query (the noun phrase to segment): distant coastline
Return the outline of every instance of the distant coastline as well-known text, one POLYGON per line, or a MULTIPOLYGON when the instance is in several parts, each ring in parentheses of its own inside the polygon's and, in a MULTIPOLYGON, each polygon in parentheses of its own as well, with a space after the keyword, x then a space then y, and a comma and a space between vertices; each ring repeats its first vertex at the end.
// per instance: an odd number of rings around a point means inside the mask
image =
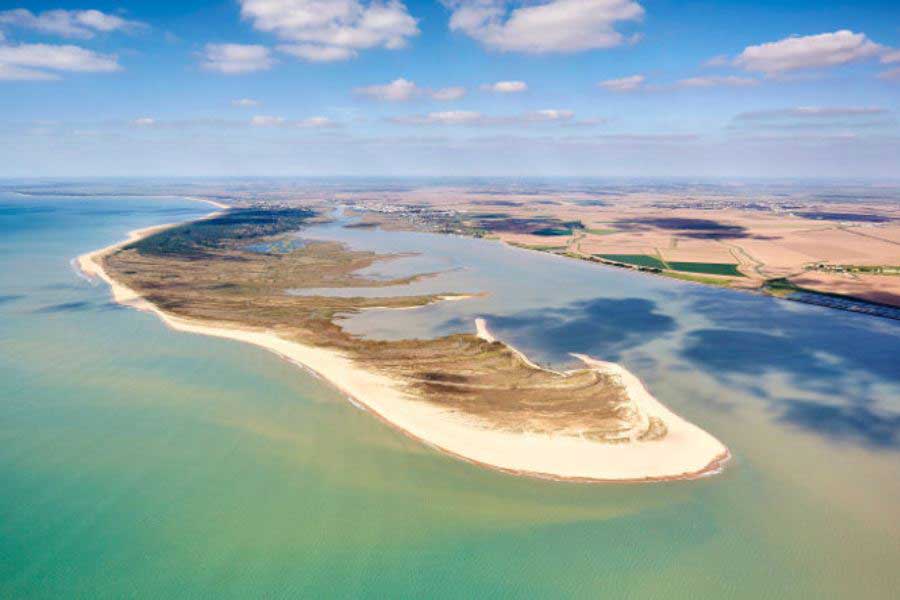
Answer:
POLYGON ((578 260, 652 276, 662 277, 700 286, 726 287, 734 291, 753 294, 841 311, 900 321, 900 307, 850 295, 814 290, 792 285, 790 289, 780 289, 781 281, 777 280, 770 281, 763 288, 735 287, 727 287, 724 281, 704 281, 694 278, 678 277, 669 272, 592 257, 577 256, 569 253, 554 252, 500 240, 505 245, 523 250, 556 256, 566 259, 578 260))
MULTIPOLYGON (((165 312, 128 287, 113 279, 103 267, 103 257, 126 245, 177 224, 150 227, 130 232, 126 240, 78 257, 77 265, 85 275, 109 283, 115 302, 153 313, 174 330, 236 340, 263 347, 327 380, 355 403, 408 436, 447 454, 474 464, 517 475, 557 480, 589 482, 644 482, 699 478, 718 472, 730 457, 728 449, 710 434, 674 414, 653 398, 636 377, 619 365, 577 355, 588 367, 619 379, 643 419, 662 418, 669 432, 662 439, 646 441, 634 439, 617 443, 601 442, 573 436, 509 432, 488 428, 476 420, 421 401, 412 396, 390 377, 363 367, 339 352, 283 339, 274 333, 179 317, 165 312)), ((493 340, 485 322, 479 320, 477 328, 480 338, 493 340)), ((197 199, 224 210, 229 207, 214 201, 197 199)), ((515 350, 532 368, 540 369, 519 352, 515 350)), ((203 218, 211 218, 222 211, 216 211, 203 218)))

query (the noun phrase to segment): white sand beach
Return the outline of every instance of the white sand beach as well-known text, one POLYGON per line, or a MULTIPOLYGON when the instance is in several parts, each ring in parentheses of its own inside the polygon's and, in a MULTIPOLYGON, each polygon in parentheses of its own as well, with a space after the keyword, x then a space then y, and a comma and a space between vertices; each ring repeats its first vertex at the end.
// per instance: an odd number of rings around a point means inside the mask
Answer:
MULTIPOLYGON (((86 276, 103 280, 110 285, 115 301, 141 310, 152 311, 173 330, 236 340, 265 348, 316 373, 378 417, 407 435, 446 453, 467 461, 514 474, 553 479, 598 482, 634 482, 693 478, 717 472, 730 456, 728 449, 713 436, 674 414, 653 397, 635 376, 619 365, 578 355, 587 366, 620 378, 645 423, 652 415, 661 419, 669 430, 664 439, 610 444, 567 435, 544 435, 496 430, 470 417, 446 410, 416 398, 405 390, 400 382, 362 366, 340 353, 284 339, 274 333, 179 318, 162 311, 129 288, 113 280, 103 269, 102 257, 121 246, 173 225, 161 225, 131 232, 124 241, 79 257, 76 264, 86 276)), ((493 340, 485 322, 478 320, 477 333, 484 339, 493 340)))

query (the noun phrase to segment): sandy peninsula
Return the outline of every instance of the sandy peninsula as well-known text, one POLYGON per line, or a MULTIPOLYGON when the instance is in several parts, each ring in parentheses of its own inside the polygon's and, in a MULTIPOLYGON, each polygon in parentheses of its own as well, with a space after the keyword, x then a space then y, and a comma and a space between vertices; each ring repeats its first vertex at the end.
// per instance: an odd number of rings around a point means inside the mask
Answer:
MULTIPOLYGON (((103 258, 128 244, 175 225, 163 225, 130 232, 127 240, 78 257, 77 265, 86 276, 103 280, 109 285, 116 302, 153 313, 174 330, 235 340, 263 347, 324 378, 362 407, 407 435, 440 451, 472 463, 513 474, 552 479, 591 482, 637 482, 695 478, 718 472, 730 456, 728 449, 713 436, 674 414, 653 397, 636 377, 621 366, 584 356, 577 356, 588 368, 617 379, 626 391, 639 420, 645 424, 654 419, 664 422, 668 433, 657 440, 634 437, 613 443, 599 441, 582 436, 526 433, 493 428, 473 416, 422 401, 398 380, 363 365, 341 352, 285 339, 275 332, 181 317, 165 312, 132 289, 113 279, 104 267, 103 258)), ((494 342, 486 322, 478 320, 476 327, 479 337, 494 342)), ((531 369, 542 370, 516 350, 531 369)))

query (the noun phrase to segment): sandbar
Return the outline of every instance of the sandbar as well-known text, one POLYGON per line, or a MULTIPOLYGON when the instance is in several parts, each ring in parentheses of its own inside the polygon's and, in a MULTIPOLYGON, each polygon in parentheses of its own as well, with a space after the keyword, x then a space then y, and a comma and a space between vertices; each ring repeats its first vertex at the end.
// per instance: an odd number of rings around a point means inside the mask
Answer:
MULTIPOLYGON (((417 399, 393 378, 365 367, 340 352, 281 338, 273 332, 178 317, 165 312, 128 287, 114 280, 103 268, 103 257, 128 244, 175 224, 151 227, 130 232, 126 240, 78 257, 77 265, 86 276, 101 279, 109 285, 115 302, 155 314, 168 326, 177 331, 230 339, 262 347, 322 377, 360 406, 405 434, 442 452, 475 464, 517 475, 559 480, 587 482, 641 482, 696 478, 718 472, 730 457, 728 449, 712 435, 679 417, 656 400, 636 377, 620 365, 576 355, 588 367, 618 378, 644 421, 654 416, 665 423, 667 434, 660 439, 645 440, 633 439, 615 443, 597 441, 578 436, 512 432, 492 428, 475 418, 417 399)), ((478 319, 475 326, 480 337, 493 341, 485 320, 478 319)), ((534 370, 541 368, 514 349, 534 370)))

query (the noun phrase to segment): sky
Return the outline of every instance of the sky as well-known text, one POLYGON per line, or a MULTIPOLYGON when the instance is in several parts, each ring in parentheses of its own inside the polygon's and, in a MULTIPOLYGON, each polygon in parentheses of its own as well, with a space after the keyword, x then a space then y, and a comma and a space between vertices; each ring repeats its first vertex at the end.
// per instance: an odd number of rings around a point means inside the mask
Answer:
POLYGON ((29 2, 0 2, 0 177, 85 176, 642 176, 900 179, 900 5, 899 1, 713 0, 232 0, 29 2))

